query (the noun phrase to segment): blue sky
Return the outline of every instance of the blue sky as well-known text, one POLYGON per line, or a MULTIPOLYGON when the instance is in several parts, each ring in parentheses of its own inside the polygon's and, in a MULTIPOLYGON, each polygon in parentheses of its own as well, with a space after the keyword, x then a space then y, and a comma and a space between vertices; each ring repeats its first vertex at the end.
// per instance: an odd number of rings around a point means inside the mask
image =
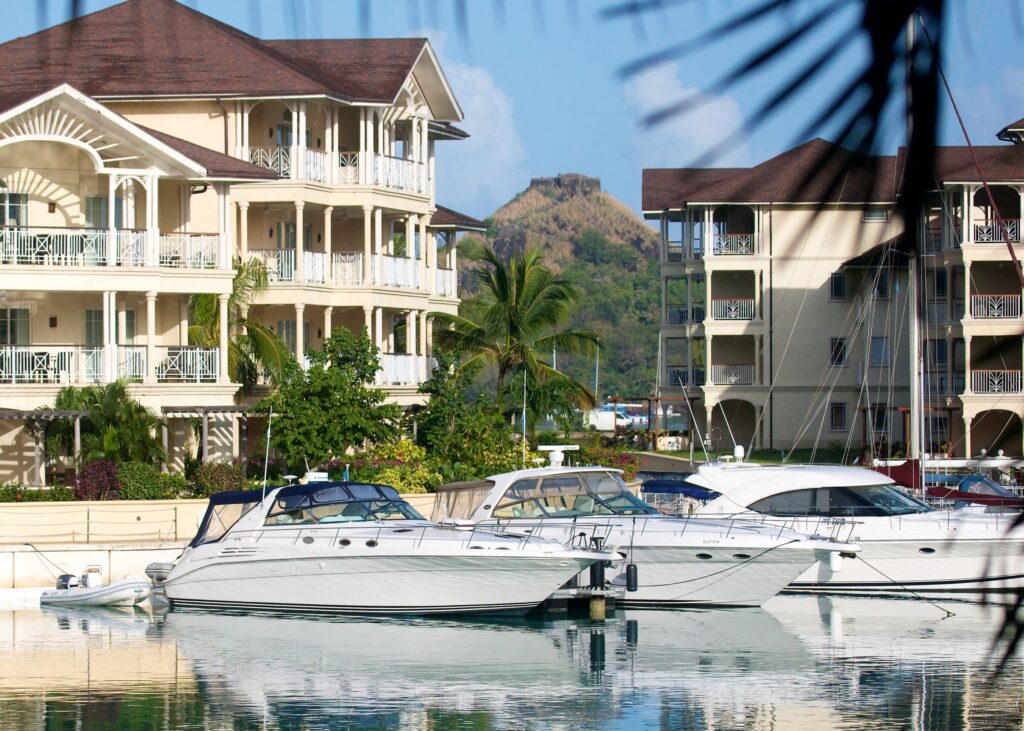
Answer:
MULTIPOLYGON (((641 168, 690 165, 731 132, 742 127, 784 74, 826 47, 836 49, 829 74, 776 116, 734 142, 713 165, 749 165, 791 148, 823 103, 864 55, 863 40, 846 30, 857 23, 856 6, 834 14, 822 36, 792 52, 782 66, 711 95, 711 84, 777 32, 791 28, 816 10, 831 3, 826 0, 805 0, 792 12, 627 80, 618 75, 619 69, 647 53, 690 39, 751 4, 742 0, 665 1, 666 8, 636 20, 603 18, 600 12, 618 0, 468 0, 467 34, 461 31, 453 0, 372 0, 368 27, 373 36, 430 35, 467 116, 463 125, 473 136, 468 142, 444 144, 438 155, 438 201, 482 218, 529 184, 529 178, 573 171, 600 177, 605 189, 639 211, 641 168), (650 129, 639 122, 646 113, 691 94, 705 94, 708 102, 698 110, 650 129)), ((974 144, 994 144, 997 129, 1024 116, 1024 14, 1016 0, 951 0, 944 64, 974 144)), ((253 34, 267 38, 360 36, 362 27, 358 0, 188 0, 187 4, 253 34)), ((66 19, 69 0, 6 4, 0 42, 66 19)), ((963 144, 946 100, 940 126, 942 144, 963 144)), ((885 152, 893 152, 903 131, 898 112, 891 116, 885 152)), ((113 0, 84 0, 88 12, 113 4, 113 0)), ((825 127, 813 133, 828 138, 832 130, 825 127)))

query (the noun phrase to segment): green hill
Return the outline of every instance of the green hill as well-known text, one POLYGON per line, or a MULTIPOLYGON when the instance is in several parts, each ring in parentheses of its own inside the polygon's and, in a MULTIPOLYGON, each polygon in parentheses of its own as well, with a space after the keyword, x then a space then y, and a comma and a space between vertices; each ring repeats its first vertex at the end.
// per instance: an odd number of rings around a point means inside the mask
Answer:
MULTIPOLYGON (((486 237, 471 235, 463 238, 459 247, 468 250, 487 242, 504 258, 532 247, 542 250, 546 264, 569 279, 581 293, 580 302, 571 325, 596 331, 606 343, 599 367, 599 396, 634 396, 651 394, 654 387, 659 319, 660 289, 657 260, 658 234, 623 204, 600 188, 600 180, 576 174, 563 174, 553 178, 538 178, 486 220, 489 226, 486 237)), ((558 368, 594 387, 594 362, 558 355, 558 368)), ((473 262, 462 259, 461 286, 470 293, 473 262)))

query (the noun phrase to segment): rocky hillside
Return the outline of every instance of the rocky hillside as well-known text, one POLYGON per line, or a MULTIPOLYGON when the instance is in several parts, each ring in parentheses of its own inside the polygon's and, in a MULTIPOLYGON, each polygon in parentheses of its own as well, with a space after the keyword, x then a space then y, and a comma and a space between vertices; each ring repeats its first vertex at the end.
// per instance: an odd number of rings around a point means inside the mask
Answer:
MULTIPOLYGON (((489 227, 486 237, 466 236, 459 247, 468 250, 486 243, 505 258, 531 247, 542 250, 547 265, 574 282, 582 298, 571 326, 597 331, 607 344, 599 368, 599 396, 638 396, 653 391, 656 362, 660 291, 657 260, 658 234, 618 200, 601 190, 600 180, 577 174, 564 174, 551 178, 534 178, 529 186, 487 219, 489 227)), ((566 357, 558 355, 558 366, 586 384, 594 386, 594 363, 566 357)), ((463 257, 462 276, 464 291, 472 288, 470 272, 474 265, 463 257)))

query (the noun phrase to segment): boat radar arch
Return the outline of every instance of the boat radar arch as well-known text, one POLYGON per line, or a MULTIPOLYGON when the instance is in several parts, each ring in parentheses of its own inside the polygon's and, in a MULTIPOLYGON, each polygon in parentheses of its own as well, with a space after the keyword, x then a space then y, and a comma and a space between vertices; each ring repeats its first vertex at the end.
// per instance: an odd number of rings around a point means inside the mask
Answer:
POLYGON ((577 451, 580 449, 579 445, 540 445, 537 449, 542 452, 549 452, 549 463, 551 467, 561 467, 564 462, 564 451, 577 451))

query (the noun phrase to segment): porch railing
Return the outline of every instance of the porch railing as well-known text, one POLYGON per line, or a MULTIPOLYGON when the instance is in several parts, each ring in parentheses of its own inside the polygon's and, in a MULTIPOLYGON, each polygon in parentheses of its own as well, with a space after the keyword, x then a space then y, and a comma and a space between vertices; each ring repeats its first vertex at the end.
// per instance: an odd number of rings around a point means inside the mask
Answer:
POLYGON ((712 372, 712 382, 717 385, 752 385, 754 382, 754 364, 714 364, 711 366, 712 372))
POLYGON ((159 246, 159 266, 175 268, 206 269, 217 268, 220 239, 218 234, 196 233, 173 233, 160 235, 159 246))
POLYGON ((11 264, 62 266, 102 266, 107 264, 107 248, 109 235, 108 230, 77 228, 17 227, 0 227, 0 264, 11 264))
POLYGON ((329 181, 328 168, 328 163, 329 157, 327 153, 306 148, 304 151, 304 160, 305 164, 304 179, 325 183, 329 181))
POLYGON ((380 354, 380 369, 377 374, 376 385, 407 385, 419 383, 419 360, 421 356, 406 354, 380 354))
POLYGON ((145 265, 146 242, 147 236, 145 230, 123 229, 116 230, 117 247, 116 264, 123 267, 140 267, 145 265))
POLYGON ((752 255, 756 253, 756 242, 754 233, 746 233, 744 234, 715 234, 713 238, 713 245, 712 252, 714 256, 731 255, 752 255))
POLYGON ((973 317, 988 319, 1017 319, 1021 317, 1021 296, 1013 294, 1005 295, 971 295, 971 312, 973 317))
POLYGON ((102 348, 58 345, 0 345, 0 383, 37 383, 58 384, 99 382, 102 378, 102 348))
POLYGON ((754 299, 714 298, 712 302, 713 317, 717 320, 753 320, 754 316, 754 299))
POLYGON ((456 296, 456 280, 454 270, 439 268, 436 271, 436 285, 438 295, 443 296, 452 297, 456 296))
POLYGON ((418 284, 418 269, 417 260, 380 254, 374 256, 371 264, 372 268, 373 281, 379 285, 404 288, 416 288, 418 284))
POLYGON ((355 184, 359 183, 359 154, 352 152, 341 152, 338 156, 338 184, 355 184))
POLYGON ((1012 242, 1020 242, 1020 219, 1003 219, 1000 226, 996 220, 987 220, 973 224, 974 243, 1005 243, 1006 237, 1012 242))
POLYGON ((362 283, 363 271, 363 254, 359 252, 340 252, 332 254, 332 273, 334 285, 358 285, 362 283))
POLYGON ((267 275, 270 282, 285 281, 292 281, 294 276, 295 254, 295 249, 249 249, 249 256, 259 260, 263 263, 267 271, 267 275))
POLYGON ((426 174, 424 164, 402 158, 375 154, 373 158, 373 184, 398 190, 421 193, 426 192, 426 174))
POLYGON ((669 365, 666 369, 666 379, 665 386, 676 388, 692 386, 697 387, 703 386, 705 382, 705 370, 703 366, 693 366, 691 379, 691 371, 684 365, 669 365))
POLYGON ((304 268, 303 275, 305 282, 316 283, 326 283, 326 268, 327 258, 324 252, 306 250, 303 253, 303 262, 304 268))
POLYGON ((289 177, 291 169, 291 149, 287 147, 250 147, 248 151, 248 162, 272 170, 282 177, 289 177))
POLYGON ((947 304, 945 300, 931 300, 925 303, 925 310, 927 322, 931 324, 944 324, 947 319, 947 304))
POLYGON ((217 382, 219 375, 219 348, 183 346, 179 347, 157 347, 158 357, 156 371, 157 381, 172 383, 208 383, 217 382))
POLYGON ((703 304, 691 306, 688 311, 687 305, 680 305, 670 304, 666 306, 666 324, 673 325, 700 324, 705 318, 705 308, 703 304))
POLYGON ((971 375, 972 392, 985 394, 992 393, 1021 393, 1021 370, 972 370, 971 375))
POLYGON ((141 381, 145 378, 147 367, 146 346, 117 346, 117 377, 131 381, 141 381))
POLYGON ((964 318, 965 312, 965 300, 962 298, 953 298, 953 321, 958 323, 964 318))

